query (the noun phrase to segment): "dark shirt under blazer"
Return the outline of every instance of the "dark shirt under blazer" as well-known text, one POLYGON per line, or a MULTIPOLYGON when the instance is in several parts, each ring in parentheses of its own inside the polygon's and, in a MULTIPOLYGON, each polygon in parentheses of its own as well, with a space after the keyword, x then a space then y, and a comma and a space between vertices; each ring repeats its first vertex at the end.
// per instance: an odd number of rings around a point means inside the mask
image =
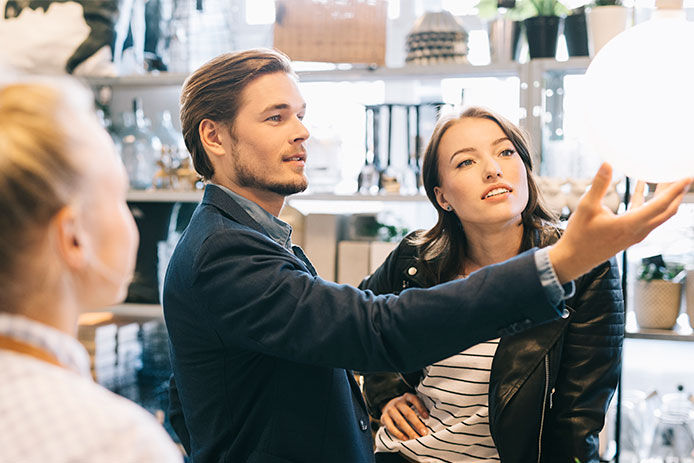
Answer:
POLYGON ((414 371, 475 344, 558 318, 560 312, 548 300, 539 278, 532 250, 504 263, 486 268, 463 280, 428 289, 408 289, 397 296, 379 295, 321 280, 298 247, 294 254, 269 238, 265 231, 229 195, 214 185, 209 185, 173 255, 166 276, 163 302, 165 318, 170 337, 172 365, 183 418, 175 430, 185 435, 193 462, 357 463, 374 461, 366 407, 350 371, 414 371))

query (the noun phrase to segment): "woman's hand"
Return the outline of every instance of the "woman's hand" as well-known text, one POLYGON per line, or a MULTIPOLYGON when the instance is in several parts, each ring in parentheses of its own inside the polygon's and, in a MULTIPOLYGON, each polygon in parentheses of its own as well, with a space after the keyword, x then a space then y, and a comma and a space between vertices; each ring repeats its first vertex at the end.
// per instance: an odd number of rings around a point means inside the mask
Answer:
POLYGON ((414 394, 410 393, 406 393, 391 400, 383 407, 382 411, 381 422, 391 434, 401 440, 408 440, 417 438, 426 435, 428 432, 426 427, 419 418, 429 418, 428 412, 421 400, 414 394))

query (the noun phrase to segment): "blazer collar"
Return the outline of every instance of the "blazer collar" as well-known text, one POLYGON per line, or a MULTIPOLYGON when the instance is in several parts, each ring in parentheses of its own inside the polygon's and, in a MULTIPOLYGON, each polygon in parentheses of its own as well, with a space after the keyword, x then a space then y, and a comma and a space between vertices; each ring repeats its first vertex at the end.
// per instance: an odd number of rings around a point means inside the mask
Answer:
POLYGON ((217 186, 213 184, 207 184, 205 190, 201 204, 208 204, 216 208, 225 215, 234 220, 265 235, 268 235, 267 231, 244 210, 232 197, 217 186))

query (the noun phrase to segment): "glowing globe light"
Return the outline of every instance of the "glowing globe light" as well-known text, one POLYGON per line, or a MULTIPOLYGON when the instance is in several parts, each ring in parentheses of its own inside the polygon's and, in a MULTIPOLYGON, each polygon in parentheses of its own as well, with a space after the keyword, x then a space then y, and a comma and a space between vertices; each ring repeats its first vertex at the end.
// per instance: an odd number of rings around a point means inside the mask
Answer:
POLYGON ((654 182, 670 181, 694 175, 694 24, 683 19, 657 18, 628 29, 608 42, 593 59, 586 73, 587 97, 584 106, 585 139, 594 150, 618 170, 631 177, 654 182))

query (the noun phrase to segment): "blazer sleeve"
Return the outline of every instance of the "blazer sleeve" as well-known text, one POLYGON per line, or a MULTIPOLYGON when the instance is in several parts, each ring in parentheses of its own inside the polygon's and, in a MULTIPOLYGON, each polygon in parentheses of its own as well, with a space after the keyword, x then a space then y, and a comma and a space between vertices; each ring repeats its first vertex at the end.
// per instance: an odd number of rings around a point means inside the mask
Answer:
MULTIPOLYGON (((375 372, 363 374, 364 382, 363 393, 369 414, 375 419, 380 419, 382 409, 387 402, 407 392, 414 392, 413 388, 403 380, 400 374, 392 372, 375 372)), ((374 272, 360 283, 359 289, 370 290, 376 294, 398 294, 402 289, 402 262, 407 259, 411 259, 414 252, 414 247, 406 245, 408 239, 404 239, 398 246, 374 272)))
MULTIPOLYGON (((186 305, 194 302, 223 344, 296 362, 361 371, 414 371, 480 342, 508 333, 522 330, 559 316, 559 312, 549 301, 540 283, 532 250, 503 263, 480 270, 466 280, 446 283, 430 289, 413 288, 403 291, 399 296, 383 295, 325 281, 310 274, 302 262, 283 248, 255 231, 217 231, 205 239, 192 260, 190 288, 175 288, 169 295, 170 307, 166 319, 185 315, 186 305), (436 335, 437 343, 431 343, 431 335, 436 335)), ((176 281, 179 270, 170 266, 167 280, 176 281)))
POLYGON ((598 433, 603 427, 607 408, 616 388, 621 368, 621 357, 624 334, 624 308, 620 276, 615 259, 613 258, 580 279, 577 285, 577 294, 566 304, 575 310, 564 339, 560 366, 544 435, 544 461, 555 463, 574 463, 576 458, 583 463, 598 462, 598 433))

